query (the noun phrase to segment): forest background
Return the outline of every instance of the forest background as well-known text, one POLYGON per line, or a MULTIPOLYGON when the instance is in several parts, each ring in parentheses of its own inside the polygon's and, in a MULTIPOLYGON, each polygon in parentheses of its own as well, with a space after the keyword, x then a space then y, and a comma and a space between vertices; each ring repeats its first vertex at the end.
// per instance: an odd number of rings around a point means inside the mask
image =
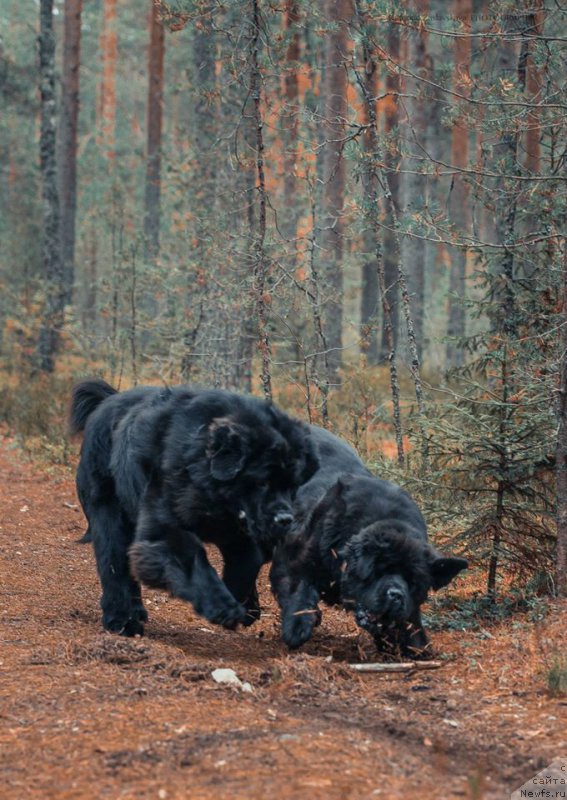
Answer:
POLYGON ((367 2, 362 0, 179 2, 0 0, 0 321, 0 417, 26 448, 67 464, 75 456, 64 429, 70 387, 75 378, 96 372, 123 389, 138 382, 188 382, 263 394, 306 420, 325 425, 348 439, 379 474, 397 480, 417 496, 438 542, 468 555, 481 578, 483 601, 493 610, 496 598, 567 592, 567 422, 566 89, 566 5, 555 0, 367 2))

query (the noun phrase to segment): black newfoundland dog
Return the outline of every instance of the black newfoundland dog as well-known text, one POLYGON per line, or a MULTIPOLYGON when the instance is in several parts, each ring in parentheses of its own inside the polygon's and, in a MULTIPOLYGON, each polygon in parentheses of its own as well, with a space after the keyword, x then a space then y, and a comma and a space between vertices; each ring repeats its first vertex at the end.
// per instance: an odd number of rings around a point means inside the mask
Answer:
POLYGON ((427 654, 428 642, 420 616, 420 607, 427 598, 428 592, 446 586, 468 563, 463 558, 441 556, 428 541, 426 525, 421 513, 409 494, 390 482, 373 477, 351 447, 324 429, 312 427, 312 437, 319 449, 320 468, 297 493, 294 528, 275 549, 270 575, 273 590, 282 611, 282 632, 284 640, 290 648, 297 648, 308 640, 321 617, 318 605, 320 599, 330 605, 339 604, 354 611, 357 623, 372 634, 379 649, 400 656, 419 657, 427 654))
POLYGON ((293 520, 292 505, 295 490, 312 475, 318 465, 308 426, 292 419, 268 402, 219 390, 166 389, 143 387, 119 393, 103 380, 89 380, 74 386, 69 427, 72 433, 85 431, 76 479, 78 495, 89 525, 102 591, 103 626, 108 630, 130 636, 143 633, 147 613, 142 603, 140 583, 169 591, 172 595, 191 602, 196 611, 210 621, 233 629, 238 623, 251 624, 260 614, 255 584, 260 566, 271 558, 275 542, 287 532, 293 520), (208 561, 202 542, 213 542, 222 552, 224 563, 223 582, 208 561))

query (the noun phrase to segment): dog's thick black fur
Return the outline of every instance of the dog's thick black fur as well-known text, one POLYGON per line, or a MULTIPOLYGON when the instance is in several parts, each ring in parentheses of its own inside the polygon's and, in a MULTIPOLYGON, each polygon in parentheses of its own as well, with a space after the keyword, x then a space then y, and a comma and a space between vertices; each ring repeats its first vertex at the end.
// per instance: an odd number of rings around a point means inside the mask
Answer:
POLYGON ((294 527, 275 550, 270 576, 273 590, 282 611, 282 632, 284 640, 290 648, 297 648, 308 640, 321 617, 318 605, 320 598, 329 605, 340 604, 354 611, 357 623, 372 633, 378 648, 403 657, 421 657, 427 653, 428 641, 421 621, 420 610, 430 591, 446 586, 468 563, 462 558, 441 556, 428 541, 426 524, 420 511, 408 493, 395 484, 373 477, 351 447, 324 429, 312 427, 312 437, 318 448, 320 467, 311 479, 297 492, 294 527))
POLYGON ((274 543, 290 529, 294 491, 315 472, 317 461, 308 426, 294 420, 266 401, 219 390, 165 389, 142 387, 119 393, 102 380, 90 380, 78 384, 73 391, 70 421, 71 433, 85 431, 77 477, 78 495, 89 524, 87 535, 92 537, 102 590, 103 627, 125 635, 142 634, 147 615, 142 602, 140 584, 163 589, 192 603, 196 611, 212 622, 233 628, 237 623, 250 624, 260 615, 255 583, 260 566, 271 558, 274 543), (223 582, 208 561, 202 542, 216 543, 224 559, 223 582))

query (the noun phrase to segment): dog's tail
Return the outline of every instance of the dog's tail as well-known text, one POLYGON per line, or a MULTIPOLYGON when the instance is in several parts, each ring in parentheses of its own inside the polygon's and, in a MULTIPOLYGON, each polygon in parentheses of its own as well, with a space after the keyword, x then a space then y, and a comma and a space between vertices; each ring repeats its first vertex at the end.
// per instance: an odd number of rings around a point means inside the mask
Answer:
POLYGON ((81 382, 75 385, 72 392, 72 397, 69 424, 69 429, 71 434, 75 434, 83 431, 85 427, 87 420, 97 407, 107 398, 117 393, 117 390, 101 379, 94 379, 81 382))

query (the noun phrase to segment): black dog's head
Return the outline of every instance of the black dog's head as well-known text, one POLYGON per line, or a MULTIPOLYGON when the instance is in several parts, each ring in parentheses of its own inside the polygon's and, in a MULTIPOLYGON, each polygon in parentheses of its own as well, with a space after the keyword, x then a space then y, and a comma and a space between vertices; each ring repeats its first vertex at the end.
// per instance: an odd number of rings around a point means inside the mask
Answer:
POLYGON ((425 601, 430 590, 437 590, 447 585, 459 572, 467 567, 467 560, 456 557, 443 557, 427 542, 415 536, 407 525, 398 522, 380 521, 367 526, 349 540, 339 554, 344 561, 341 583, 341 595, 346 606, 354 609, 358 624, 366 628, 403 622, 411 618, 425 601))
POLYGON ((243 403, 224 416, 215 418, 207 425, 205 453, 208 473, 207 482, 214 485, 215 493, 227 508, 246 522, 249 533, 270 556, 274 546, 288 531, 293 521, 293 498, 298 487, 312 476, 317 468, 318 463, 307 426, 289 417, 274 406, 247 398, 243 403))

